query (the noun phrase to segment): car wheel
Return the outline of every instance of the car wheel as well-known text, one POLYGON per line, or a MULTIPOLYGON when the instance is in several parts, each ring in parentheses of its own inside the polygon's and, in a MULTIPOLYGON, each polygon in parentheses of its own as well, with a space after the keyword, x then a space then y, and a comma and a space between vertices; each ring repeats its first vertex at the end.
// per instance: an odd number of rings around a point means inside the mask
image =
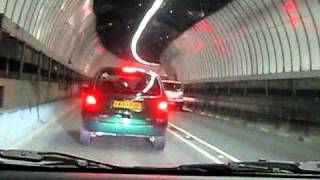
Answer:
POLYGON ((154 139, 152 143, 154 148, 158 150, 163 150, 165 146, 165 136, 157 136, 155 137, 154 138, 154 139))
POLYGON ((91 140, 90 132, 83 129, 80 131, 80 143, 86 145, 90 144, 91 140))

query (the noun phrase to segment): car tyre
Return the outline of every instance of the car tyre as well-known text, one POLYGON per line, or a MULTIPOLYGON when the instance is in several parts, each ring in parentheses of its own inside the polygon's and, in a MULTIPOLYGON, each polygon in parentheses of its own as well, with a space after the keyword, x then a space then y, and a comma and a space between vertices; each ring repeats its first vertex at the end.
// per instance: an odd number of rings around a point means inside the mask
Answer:
POLYGON ((155 138, 154 136, 154 141, 151 143, 153 143, 153 147, 158 150, 163 150, 165 147, 165 136, 156 136, 155 138))
POLYGON ((86 145, 90 144, 91 140, 90 132, 86 130, 82 129, 80 132, 80 143, 86 145))

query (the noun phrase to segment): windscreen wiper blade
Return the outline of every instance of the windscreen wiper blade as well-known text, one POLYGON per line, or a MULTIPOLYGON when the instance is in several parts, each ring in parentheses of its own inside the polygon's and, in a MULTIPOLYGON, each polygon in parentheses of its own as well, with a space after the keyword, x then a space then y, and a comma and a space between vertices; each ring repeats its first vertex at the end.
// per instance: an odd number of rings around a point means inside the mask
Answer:
POLYGON ((238 162, 231 162, 227 164, 198 164, 182 165, 177 167, 167 168, 145 167, 123 167, 99 162, 76 156, 63 153, 51 152, 42 152, 19 150, 0 150, 0 165, 4 165, 27 166, 45 168, 67 168, 78 169, 82 171, 91 170, 119 172, 133 173, 136 174, 142 173, 165 174, 186 174, 193 175, 191 174, 204 175, 277 175, 299 175, 320 177, 320 162, 315 161, 301 162, 269 161, 238 162), (9 163, 3 160, 12 160, 17 162, 13 163, 9 163), (20 162, 30 162, 28 163, 22 163, 20 162))
POLYGON ((263 161, 242 162, 231 162, 228 164, 230 168, 236 171, 254 171, 261 172, 280 173, 286 173, 307 174, 320 174, 320 162, 318 161, 297 162, 285 161, 271 161, 261 160, 263 161))
POLYGON ((91 168, 110 169, 114 169, 119 168, 119 167, 112 165, 95 161, 80 157, 67 154, 63 153, 49 152, 41 152, 22 150, 0 150, 0 157, 1 159, 12 160, 20 162, 30 162, 29 164, 37 166, 46 167, 68 167, 73 166, 71 167, 86 168, 91 168))
POLYGON ((179 171, 184 174, 197 174, 202 175, 200 174, 209 175, 228 175, 232 173, 232 171, 227 164, 191 164, 189 165, 181 165, 175 168, 177 172, 178 171, 179 171))
POLYGON ((227 164, 200 164, 182 165, 176 168, 177 170, 184 171, 192 171, 200 173, 204 172, 212 174, 220 173, 220 174, 224 173, 228 174, 243 173, 253 173, 276 174, 313 174, 320 175, 320 162, 313 161, 303 162, 299 162, 273 161, 254 161, 250 162, 231 162, 227 164))

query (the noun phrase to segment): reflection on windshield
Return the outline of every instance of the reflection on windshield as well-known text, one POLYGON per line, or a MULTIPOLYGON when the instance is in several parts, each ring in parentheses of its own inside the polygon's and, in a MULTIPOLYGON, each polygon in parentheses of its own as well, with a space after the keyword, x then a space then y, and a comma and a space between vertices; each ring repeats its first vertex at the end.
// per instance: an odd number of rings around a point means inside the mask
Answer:
POLYGON ((100 88, 104 90, 102 91, 109 92, 110 92, 122 94, 128 94, 159 95, 160 93, 160 87, 155 77, 153 77, 150 75, 140 75, 142 76, 137 76, 131 77, 126 76, 120 77, 122 76, 113 76, 102 78, 100 84, 100 88))

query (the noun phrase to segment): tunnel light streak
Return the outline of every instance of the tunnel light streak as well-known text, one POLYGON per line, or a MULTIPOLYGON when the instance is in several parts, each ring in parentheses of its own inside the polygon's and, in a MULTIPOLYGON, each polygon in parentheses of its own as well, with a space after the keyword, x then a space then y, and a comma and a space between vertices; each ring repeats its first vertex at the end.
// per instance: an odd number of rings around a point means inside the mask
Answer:
POLYGON ((158 66, 159 64, 154 63, 150 63, 144 60, 138 55, 137 50, 137 44, 140 37, 143 31, 148 23, 152 17, 161 6, 161 5, 163 2, 163 0, 155 0, 154 4, 151 7, 143 18, 138 28, 133 37, 131 44, 131 50, 134 57, 139 63, 146 65, 158 66))
POLYGON ((82 9, 84 10, 84 14, 82 18, 82 21, 84 21, 89 15, 93 13, 92 7, 91 0, 85 0, 83 4, 83 5, 82 9))
POLYGON ((91 4, 91 0, 85 0, 84 3, 84 7, 91 4))
POLYGON ((287 0, 283 5, 283 10, 287 15, 287 20, 291 25, 293 28, 297 28, 299 24, 299 20, 300 22, 297 12, 297 8, 295 2, 294 2, 291 0, 287 0))
POLYGON ((66 1, 65 1, 61 4, 60 9, 60 10, 64 10, 65 8, 66 1))
POLYGON ((299 24, 299 20, 297 16, 293 15, 288 15, 288 17, 287 18, 293 28, 296 28, 299 24))
POLYGON ((296 4, 291 0, 286 1, 283 5, 283 10, 287 12, 290 11, 296 10, 296 4))
POLYGON ((87 65, 85 65, 84 71, 86 74, 89 70, 90 66, 88 63, 87 65))

